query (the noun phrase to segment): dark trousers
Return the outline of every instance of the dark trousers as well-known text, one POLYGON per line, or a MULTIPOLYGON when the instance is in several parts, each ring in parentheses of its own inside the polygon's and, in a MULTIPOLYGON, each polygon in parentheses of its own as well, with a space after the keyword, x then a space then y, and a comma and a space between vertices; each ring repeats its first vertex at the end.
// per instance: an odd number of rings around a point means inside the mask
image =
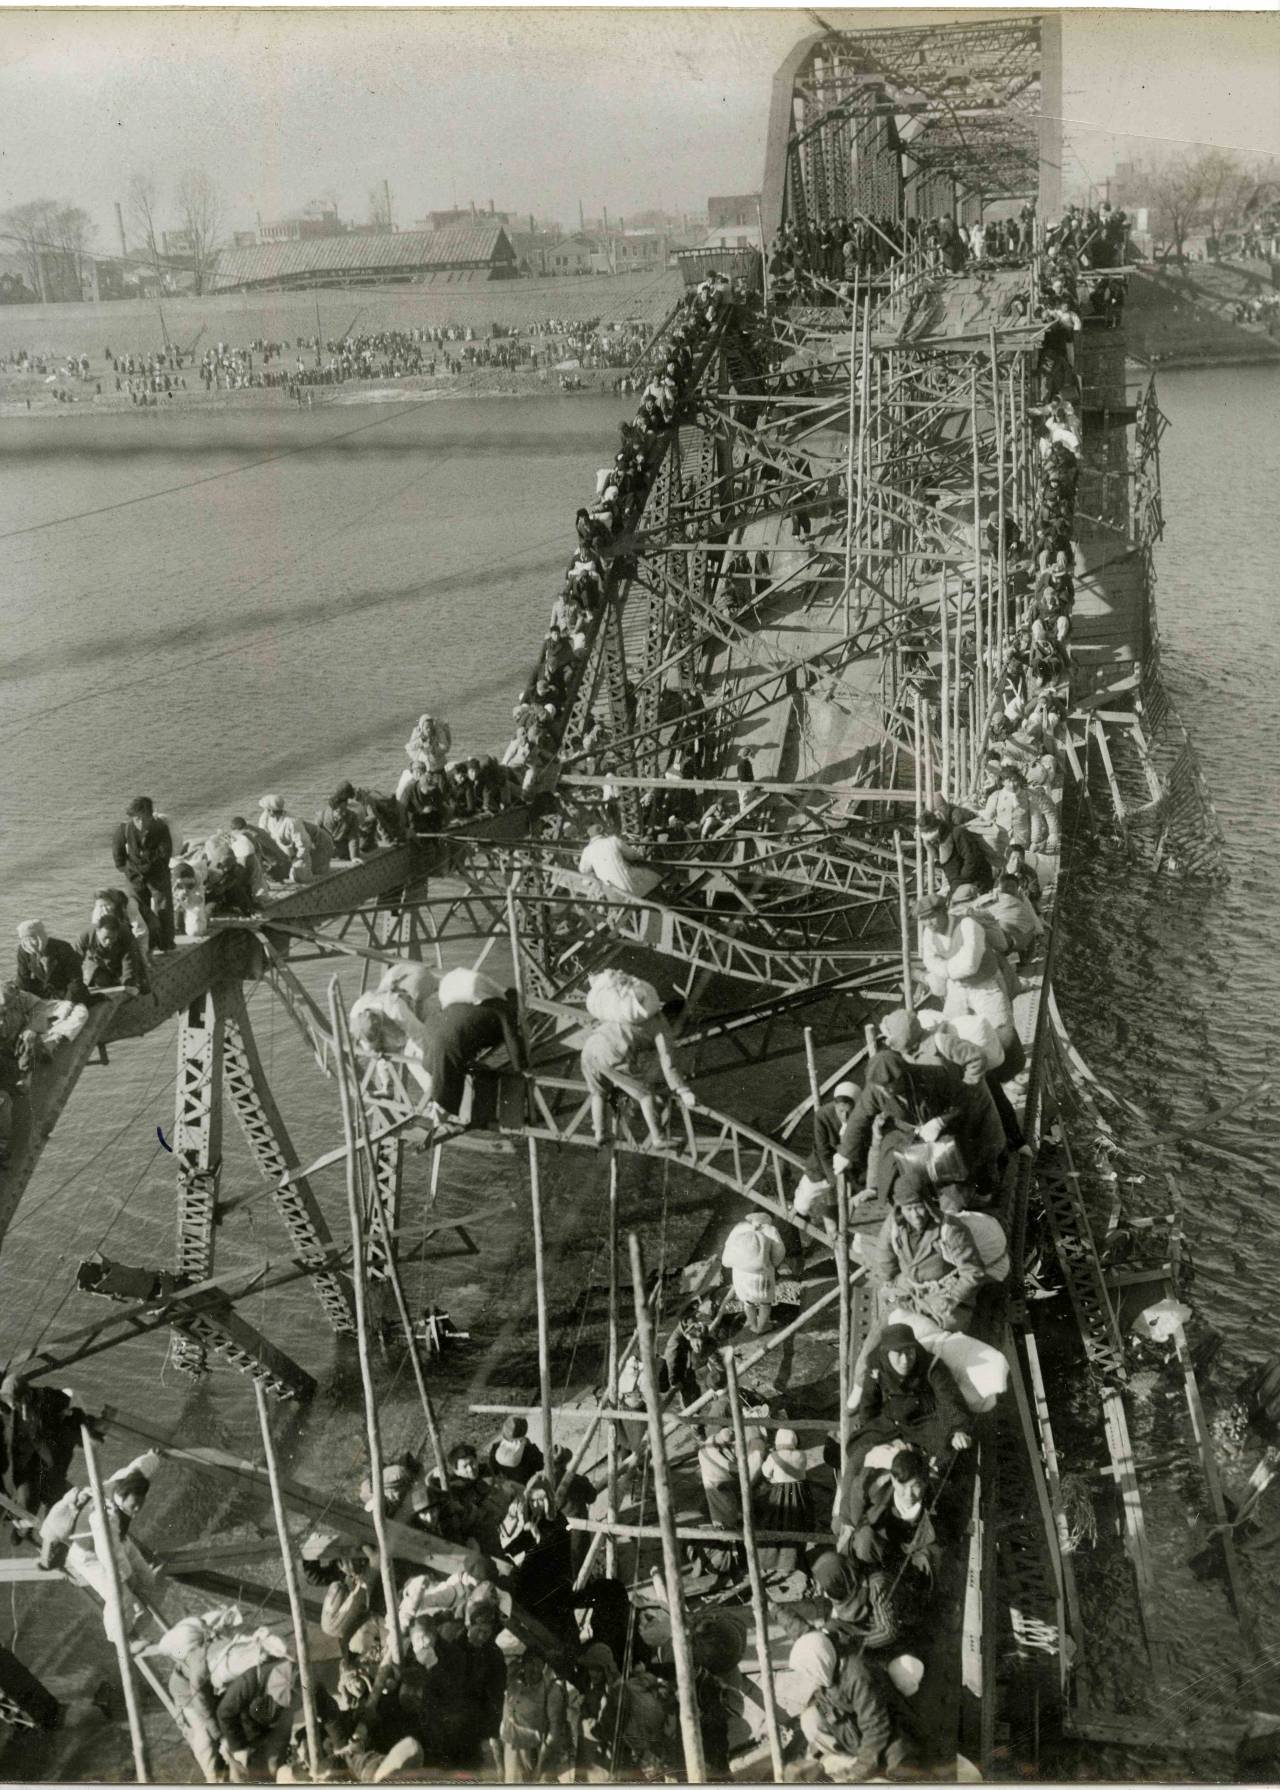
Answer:
POLYGON ((152 870, 145 878, 132 876, 128 879, 141 913, 147 925, 153 950, 168 951, 174 947, 174 925, 172 883, 169 869, 166 865, 162 870, 152 870))

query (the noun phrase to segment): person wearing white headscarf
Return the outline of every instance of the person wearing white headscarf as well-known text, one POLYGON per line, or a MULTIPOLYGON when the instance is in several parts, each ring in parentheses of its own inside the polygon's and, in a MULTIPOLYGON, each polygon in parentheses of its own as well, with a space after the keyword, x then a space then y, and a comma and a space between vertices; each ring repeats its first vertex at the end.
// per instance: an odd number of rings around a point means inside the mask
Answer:
POLYGON ((865 1781, 875 1775, 894 1742, 889 1703, 877 1673, 855 1652, 840 1655, 830 1635, 812 1630, 793 1644, 788 1664, 808 1692, 800 1714, 800 1726, 810 1744, 811 1755, 821 1760, 828 1775, 841 1782, 865 1781))

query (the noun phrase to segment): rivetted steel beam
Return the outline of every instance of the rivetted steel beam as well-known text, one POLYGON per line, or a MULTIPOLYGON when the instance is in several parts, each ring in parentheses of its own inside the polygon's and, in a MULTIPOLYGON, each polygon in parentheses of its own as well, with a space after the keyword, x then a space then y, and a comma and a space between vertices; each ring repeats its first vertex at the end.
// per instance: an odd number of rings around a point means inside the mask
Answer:
MULTIPOLYGON (((179 1026, 173 1150, 178 1193, 176 1270, 194 1281, 207 1280, 212 1272, 217 1205, 222 1165, 222 1076, 225 1021, 225 989, 219 988, 201 995, 185 1012, 179 1026)), ((183 1340, 177 1348, 178 1365, 186 1371, 199 1372, 205 1366, 200 1348, 183 1340)))
MULTIPOLYGON (((310 1264, 332 1253, 332 1238, 308 1179, 297 1174, 299 1160, 264 1073, 241 988, 235 984, 228 992, 224 1042, 224 1074, 236 1115, 301 1261, 310 1264)), ((321 1303, 335 1331, 350 1332, 356 1327, 349 1279, 332 1266, 318 1269, 312 1280, 321 1303)))

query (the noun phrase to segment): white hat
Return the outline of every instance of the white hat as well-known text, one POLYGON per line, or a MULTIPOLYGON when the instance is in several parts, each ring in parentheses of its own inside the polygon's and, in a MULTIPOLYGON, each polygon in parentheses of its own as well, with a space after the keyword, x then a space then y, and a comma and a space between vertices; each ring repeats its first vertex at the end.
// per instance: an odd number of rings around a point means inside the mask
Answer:
POLYGON ((860 1091, 854 1082, 842 1081, 835 1086, 832 1095, 833 1099, 843 1099, 854 1101, 859 1097, 860 1091))

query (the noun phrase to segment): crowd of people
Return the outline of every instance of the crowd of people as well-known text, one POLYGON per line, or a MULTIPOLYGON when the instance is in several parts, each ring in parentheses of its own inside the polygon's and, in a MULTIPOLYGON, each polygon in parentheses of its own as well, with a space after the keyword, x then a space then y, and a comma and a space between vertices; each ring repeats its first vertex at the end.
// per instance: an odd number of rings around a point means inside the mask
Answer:
MULTIPOLYGON (((575 517, 576 541, 537 662, 515 706, 513 738, 499 761, 488 754, 454 758, 449 723, 423 713, 405 746, 407 763, 392 794, 342 781, 312 819, 296 815, 278 792, 263 795, 254 821, 237 814, 205 837, 181 840, 147 795, 134 798, 113 837, 113 863, 127 885, 104 888, 93 897, 86 928, 74 941, 50 935, 41 919, 22 923, 16 980, 0 985, 0 1159, 12 1132, 14 1100, 29 1096, 34 1069, 82 1031, 91 1006, 109 998, 133 998, 149 992, 153 957, 206 934, 212 919, 258 914, 272 895, 401 842, 434 838, 458 822, 493 815, 515 799, 536 800, 555 776, 572 694, 585 657, 589 631, 603 604, 612 553, 643 507, 659 441, 673 425, 693 369, 694 350, 733 297, 728 281, 710 274, 690 295, 670 333, 666 360, 648 381, 633 423, 624 423, 615 462, 598 473, 594 498, 575 517)), ((125 377, 174 378, 183 358, 172 348, 145 365, 124 356, 125 377)), ((283 343, 260 343, 257 351, 272 359, 286 352, 283 343)))
MULTIPOLYGON (((549 317, 528 323, 495 322, 483 329, 460 322, 358 332, 352 329, 339 338, 300 334, 291 340, 257 337, 242 346, 221 340, 207 347, 184 347, 168 340, 154 350, 113 354, 109 345, 98 358, 82 352, 64 355, 18 348, 0 360, 0 370, 83 384, 129 396, 136 406, 155 406, 192 388, 212 393, 259 389, 279 390, 301 403, 310 388, 342 385, 352 381, 461 374, 487 368, 550 370, 571 359, 586 369, 628 368, 648 345, 653 329, 640 319, 608 320, 598 316, 580 320, 549 317)), ((74 393, 59 386, 55 394, 64 401, 74 393)))
MULTIPOLYGON (((971 1443, 1005 1384, 1002 1356, 984 1340, 1000 1313, 1011 1262, 1000 1214, 1012 1162, 1028 1149, 1008 1087, 1026 1066, 1013 1003, 1043 938, 1037 863, 1057 849, 1080 439, 1073 343, 1079 324, 1076 253, 1065 246, 1046 264, 1034 534, 1011 521, 1003 543, 1011 635, 987 757, 968 804, 942 803, 917 823, 930 874, 916 908, 915 1000, 881 1019, 876 1053, 812 1112, 812 1149, 783 1215, 758 1209, 732 1223, 718 1248, 722 1290, 677 1301, 662 1341, 661 1389, 677 1409, 699 1405, 692 1463, 707 1522, 721 1533, 694 1550, 712 1599, 695 1619, 699 1719, 710 1771, 727 1776, 732 1753, 760 1739, 760 1720, 736 1670, 749 1632, 742 1614, 713 1600, 743 1577, 741 1482, 721 1348, 739 1335, 761 1336, 793 1302, 815 1237, 834 1243, 841 1182, 860 1216, 853 1251, 872 1279, 874 1322, 852 1370, 852 1443, 842 1458, 836 1421, 789 1425, 785 1394, 747 1389, 746 1474, 767 1580, 793 1644, 779 1688, 790 1762, 842 1782, 910 1771, 926 1745, 912 1701, 928 1665, 939 1590, 960 1549, 971 1443)), ((456 1441, 442 1475, 407 1457, 389 1467, 383 1494, 405 1520, 462 1550, 463 1564, 446 1577, 401 1561, 394 1625, 373 1553, 325 1537, 308 1563, 339 1658, 320 1688, 325 1771, 373 1782, 404 1768, 503 1772, 508 1778, 678 1776, 681 1754, 670 1629, 659 1595, 637 1600, 617 1578, 578 1579, 586 1536, 570 1523, 598 1509, 603 1477, 558 1450, 549 1464, 517 1415, 482 1449, 456 1441)), ((449 724, 427 713, 415 724, 395 795, 340 784, 313 823, 295 816, 277 793, 204 840, 180 846, 149 798, 134 799, 111 842, 123 886, 101 890, 74 945, 30 920, 19 929, 18 979, 0 989, 0 1089, 8 1102, 24 1090, 35 1062, 79 1034, 96 999, 146 992, 150 961, 206 929, 210 915, 258 913, 269 895, 404 838, 424 838, 552 787, 561 755, 605 750, 595 725, 566 734, 578 677, 617 555, 643 507, 661 439, 678 420, 703 342, 741 295, 711 274, 691 293, 617 452, 574 521, 577 541, 503 759, 455 759, 449 724)), ((290 1642, 229 1607, 161 1625, 169 1691, 207 1780, 308 1776, 290 1642)), ((350 1014, 357 1050, 411 1074, 441 1127, 463 1122, 468 1079, 492 1050, 524 1064, 510 991, 469 970, 439 978, 410 963, 393 965, 350 1014)), ((591 976, 580 1068, 601 1142, 633 1105, 655 1150, 666 1146, 670 1111, 698 1103, 679 1045, 680 1005, 621 970, 591 976)), ((100 1582, 106 1548, 64 1446, 24 1506, 42 1515, 42 1557, 100 1582)), ((135 1624, 163 1606, 163 1587, 129 1538, 157 1465, 145 1456, 108 1480, 111 1521, 135 1624)), ((650 896, 658 880, 606 801, 583 849, 578 871, 621 896, 650 896)), ((736 800, 680 788, 692 766, 681 761, 649 812, 653 825, 731 832, 751 809, 753 775, 743 757, 736 800)), ((634 1362, 622 1374, 624 1489, 645 1471, 644 1386, 634 1362)), ((0 1406, 28 1396, 6 1382, 0 1406)))
MULTIPOLYGON (((922 267, 934 272, 959 273, 971 268, 1025 266, 1037 249, 1035 205, 1027 200, 1015 215, 990 219, 980 217, 968 224, 946 215, 933 218, 837 217, 803 226, 787 221, 769 248, 768 270, 775 301, 784 305, 796 295, 814 295, 827 288, 848 289, 857 278, 864 282, 887 274, 907 256, 918 254, 922 267)), ((1124 212, 1104 201, 1097 210, 1072 204, 1057 223, 1044 232, 1043 249, 1088 270, 1122 267, 1127 259, 1129 222, 1124 212)))

